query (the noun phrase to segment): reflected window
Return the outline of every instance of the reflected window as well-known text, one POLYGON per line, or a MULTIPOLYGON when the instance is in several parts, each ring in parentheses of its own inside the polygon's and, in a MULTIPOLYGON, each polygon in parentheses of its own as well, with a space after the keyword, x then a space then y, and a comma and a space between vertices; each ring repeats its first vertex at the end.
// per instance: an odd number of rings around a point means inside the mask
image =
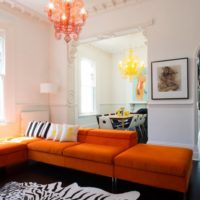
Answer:
POLYGON ((5 71, 5 37, 4 37, 2 32, 0 32, 0 122, 4 121, 5 120, 4 113, 4 87, 5 71))
POLYGON ((96 68, 95 63, 91 60, 87 59, 83 58, 85 59, 81 59, 80 68, 80 113, 81 115, 85 115, 94 114, 96 111, 96 68))

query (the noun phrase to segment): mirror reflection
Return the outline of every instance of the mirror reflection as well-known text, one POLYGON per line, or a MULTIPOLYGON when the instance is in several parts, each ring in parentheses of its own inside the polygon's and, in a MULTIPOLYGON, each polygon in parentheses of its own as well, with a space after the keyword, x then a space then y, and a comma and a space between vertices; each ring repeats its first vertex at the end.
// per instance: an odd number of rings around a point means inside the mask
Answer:
POLYGON ((78 75, 76 81, 76 101, 77 105, 76 118, 77 123, 87 127, 100 127, 99 121, 96 119, 97 115, 112 115, 120 117, 120 113, 128 122, 128 123, 120 124, 113 126, 114 117, 106 128, 127 128, 130 124, 132 117, 130 114, 135 113, 141 109, 146 109, 147 101, 147 50, 146 39, 142 33, 138 31, 138 33, 111 38, 104 39, 79 45, 77 53, 76 66, 76 74, 78 75))

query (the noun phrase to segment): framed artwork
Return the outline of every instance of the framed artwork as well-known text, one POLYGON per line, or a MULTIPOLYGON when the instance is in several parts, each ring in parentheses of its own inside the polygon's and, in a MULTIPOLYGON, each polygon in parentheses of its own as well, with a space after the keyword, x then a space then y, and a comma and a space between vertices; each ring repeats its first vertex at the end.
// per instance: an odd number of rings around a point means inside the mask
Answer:
POLYGON ((180 58, 178 59, 165 60, 159 61, 155 61, 151 63, 151 94, 152 100, 163 100, 184 99, 188 99, 189 97, 188 76, 188 58, 180 58))

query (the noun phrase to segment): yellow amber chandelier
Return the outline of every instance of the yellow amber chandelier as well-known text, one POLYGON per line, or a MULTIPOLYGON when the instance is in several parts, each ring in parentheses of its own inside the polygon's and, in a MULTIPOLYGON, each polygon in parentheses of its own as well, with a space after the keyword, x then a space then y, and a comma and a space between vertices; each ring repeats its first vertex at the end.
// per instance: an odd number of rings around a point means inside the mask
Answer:
POLYGON ((134 77, 138 77, 144 71, 145 65, 144 67, 144 62, 139 59, 138 56, 134 55, 134 53, 132 49, 129 49, 129 51, 128 56, 124 57, 124 59, 123 60, 119 62, 118 66, 121 73, 124 78, 128 78, 131 82, 132 81, 134 77))

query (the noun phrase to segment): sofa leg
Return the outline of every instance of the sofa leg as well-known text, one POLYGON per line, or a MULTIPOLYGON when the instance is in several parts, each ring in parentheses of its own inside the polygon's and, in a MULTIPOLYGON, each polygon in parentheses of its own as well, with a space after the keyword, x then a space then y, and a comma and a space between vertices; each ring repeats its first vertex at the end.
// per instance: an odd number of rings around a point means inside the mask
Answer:
POLYGON ((187 192, 183 193, 183 199, 182 197, 183 200, 187 200, 187 193, 185 193, 187 192))
POLYGON ((117 178, 113 177, 112 178, 112 192, 115 193, 117 192, 117 178))

